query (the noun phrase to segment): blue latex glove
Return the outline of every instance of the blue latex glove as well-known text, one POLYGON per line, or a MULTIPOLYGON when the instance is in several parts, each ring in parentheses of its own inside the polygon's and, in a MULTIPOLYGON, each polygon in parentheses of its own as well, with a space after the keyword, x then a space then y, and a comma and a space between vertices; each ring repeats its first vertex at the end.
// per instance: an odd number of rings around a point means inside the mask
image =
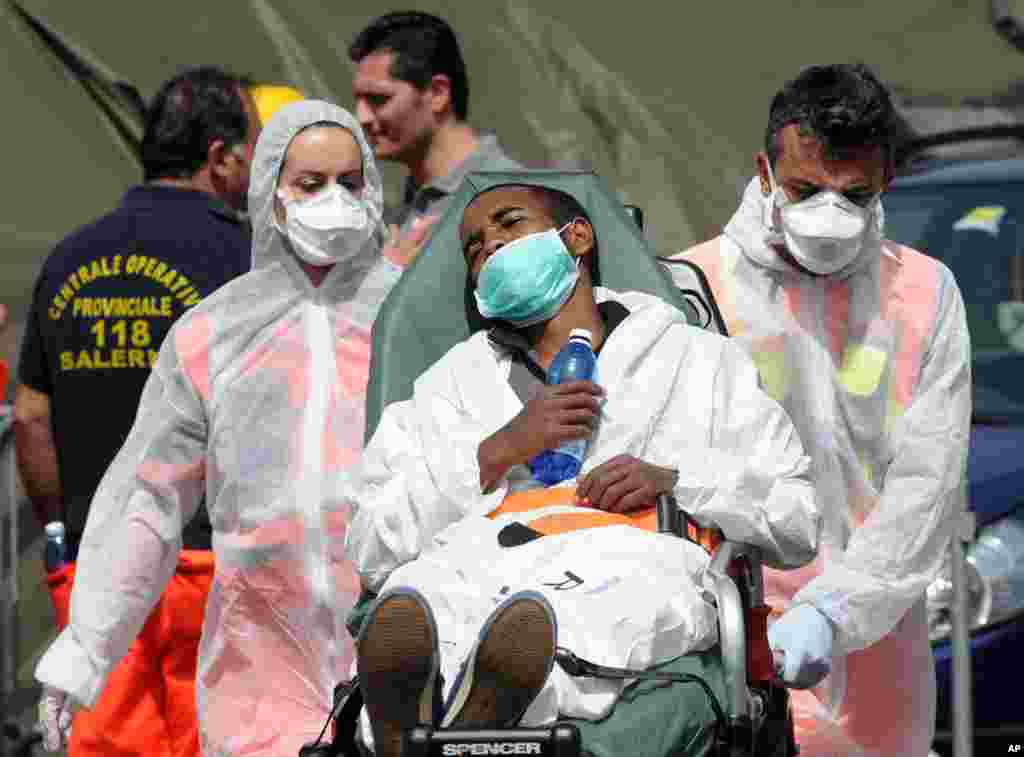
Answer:
POLYGON ((769 645, 772 650, 783 653, 784 661, 777 672, 786 686, 797 689, 811 688, 821 682, 831 670, 834 640, 834 632, 830 620, 812 605, 801 604, 785 612, 768 630, 769 645))

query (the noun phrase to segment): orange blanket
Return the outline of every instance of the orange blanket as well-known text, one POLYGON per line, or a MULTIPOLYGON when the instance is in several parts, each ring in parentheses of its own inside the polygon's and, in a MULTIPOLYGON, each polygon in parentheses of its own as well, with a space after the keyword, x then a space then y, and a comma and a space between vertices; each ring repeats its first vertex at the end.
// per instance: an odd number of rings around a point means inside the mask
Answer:
MULTIPOLYGON (((515 492, 506 496, 502 503, 487 516, 493 518, 500 515, 518 514, 519 520, 534 530, 546 535, 558 534, 576 530, 616 525, 626 525, 650 531, 657 531, 657 509, 653 506, 622 514, 608 512, 577 504, 574 486, 561 486, 515 492), (564 508, 572 508, 570 513, 564 508), (558 509, 553 512, 548 509, 558 509)), ((687 528, 687 536, 711 553, 721 541, 721 533, 716 529, 701 528, 690 522, 687 528)))

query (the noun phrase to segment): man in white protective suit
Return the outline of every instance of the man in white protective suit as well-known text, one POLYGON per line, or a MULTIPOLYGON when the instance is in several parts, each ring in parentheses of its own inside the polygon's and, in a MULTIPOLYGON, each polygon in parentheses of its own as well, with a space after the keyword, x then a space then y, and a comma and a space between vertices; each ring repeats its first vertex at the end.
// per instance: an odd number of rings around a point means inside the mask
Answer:
POLYGON ((733 342, 687 324, 684 314, 650 294, 606 290, 593 283, 599 243, 585 209, 570 195, 529 183, 494 187, 477 194, 462 215, 460 237, 479 312, 493 325, 454 347, 415 382, 413 398, 388 405, 361 461, 341 485, 354 510, 345 550, 357 566, 365 587, 382 594, 362 623, 357 642, 358 673, 365 702, 364 735, 385 756, 398 755, 402 731, 419 721, 454 727, 489 727, 548 723, 559 715, 597 721, 610 711, 623 687, 621 681, 570 678, 551 664, 556 643, 597 664, 643 669, 713 645, 717 638, 714 610, 699 588, 708 554, 692 542, 652 532, 657 495, 670 494, 698 523, 720 527, 726 538, 758 545, 769 564, 784 569, 813 559, 819 526, 807 455, 785 411, 759 389, 755 366, 733 342), (550 387, 542 381, 552 360, 575 328, 591 331, 600 386, 584 380, 550 387), (531 481, 528 460, 565 440, 590 437, 580 477, 546 489, 531 481), (512 383, 526 380, 522 400, 512 383))
POLYGON ((680 254, 699 265, 707 277, 731 337, 756 360, 766 390, 786 408, 811 455, 823 522, 821 549, 815 562, 800 571, 766 574, 767 602, 783 613, 769 629, 770 645, 786 654, 785 681, 797 685, 822 684, 792 697, 801 755, 871 755, 925 757, 935 729, 935 678, 926 617, 925 590, 937 575, 964 504, 964 479, 971 414, 970 344, 962 296, 951 272, 939 261, 884 238, 881 196, 893 175, 895 115, 888 93, 869 69, 855 64, 808 68, 778 93, 771 104, 765 150, 756 156, 757 175, 748 184, 741 205, 720 236, 680 254))
POLYGON ((175 568, 184 528, 201 506, 209 510, 216 570, 204 617, 196 681, 201 750, 206 757, 295 757, 302 745, 315 739, 330 711, 334 684, 349 673, 354 646, 343 622, 359 593, 358 574, 340 553, 349 514, 330 498, 327 482, 357 459, 363 444, 371 327, 381 302, 397 280, 410 251, 381 246, 382 185, 372 152, 354 116, 329 103, 307 99, 281 107, 264 127, 254 150, 248 205, 253 226, 253 270, 214 292, 180 319, 168 334, 144 391, 135 425, 93 498, 81 546, 68 626, 40 659, 35 675, 43 685, 42 721, 48 747, 60 746, 74 706, 92 706, 112 669, 125 654, 175 568))

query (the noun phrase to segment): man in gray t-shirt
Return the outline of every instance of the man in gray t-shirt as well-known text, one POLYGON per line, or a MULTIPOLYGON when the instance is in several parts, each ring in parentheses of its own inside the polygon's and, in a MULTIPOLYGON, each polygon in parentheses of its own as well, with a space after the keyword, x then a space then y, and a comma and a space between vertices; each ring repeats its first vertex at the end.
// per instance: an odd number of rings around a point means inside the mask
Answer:
POLYGON ((469 88, 464 62, 455 34, 444 20, 422 12, 397 12, 378 17, 355 38, 348 51, 356 67, 353 88, 356 114, 378 159, 401 163, 409 170, 401 205, 386 214, 393 233, 401 232, 408 255, 414 256, 433 219, 443 214, 449 196, 471 171, 519 169, 520 165, 506 156, 494 135, 478 133, 467 121, 469 88))

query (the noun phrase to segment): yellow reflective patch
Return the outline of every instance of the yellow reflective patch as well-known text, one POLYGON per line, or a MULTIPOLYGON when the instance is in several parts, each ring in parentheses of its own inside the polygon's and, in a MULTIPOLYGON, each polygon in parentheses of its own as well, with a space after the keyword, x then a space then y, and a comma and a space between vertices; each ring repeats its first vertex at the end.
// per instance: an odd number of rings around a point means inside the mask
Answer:
POLYGON ((786 382, 785 363, 785 354, 780 350, 756 350, 752 356, 760 374, 764 391, 777 402, 781 402, 785 395, 786 382))
POLYGON ((971 210, 953 224, 954 231, 971 230, 979 230, 984 231, 994 236, 998 236, 1001 223, 1007 212, 1006 208, 1002 206, 980 206, 971 210))
POLYGON ((886 352, 870 346, 859 344, 849 345, 845 350, 838 374, 841 382, 850 393, 860 396, 871 396, 877 391, 886 363, 886 352))

